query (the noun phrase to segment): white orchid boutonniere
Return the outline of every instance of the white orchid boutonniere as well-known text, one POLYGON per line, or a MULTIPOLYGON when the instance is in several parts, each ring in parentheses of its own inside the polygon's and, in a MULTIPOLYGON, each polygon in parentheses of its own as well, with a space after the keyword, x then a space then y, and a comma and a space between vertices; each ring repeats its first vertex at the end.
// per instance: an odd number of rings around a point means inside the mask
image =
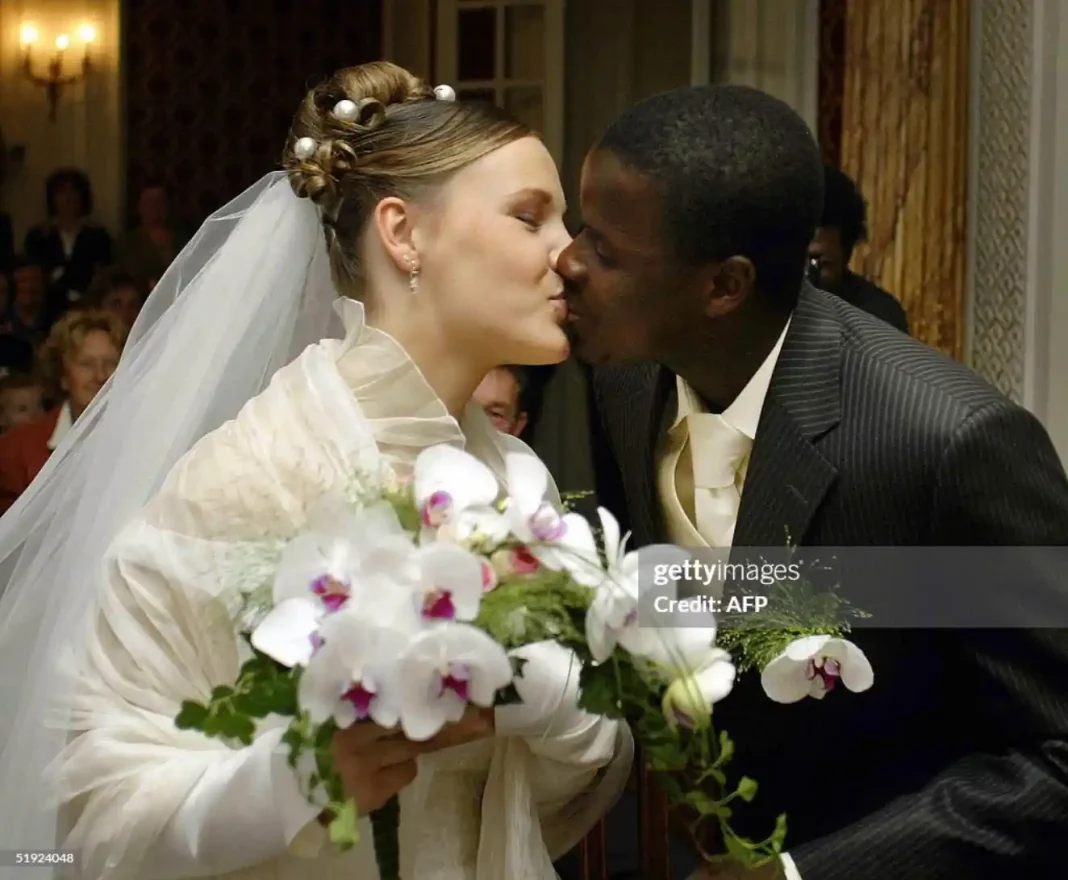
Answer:
POLYGON ((822 699, 840 683, 851 692, 858 693, 867 690, 874 684, 874 672, 868 659, 861 649, 846 639, 824 635, 802 636, 790 642, 783 651, 766 665, 761 674, 761 680, 765 693, 773 700, 780 703, 793 703, 808 697, 822 699))

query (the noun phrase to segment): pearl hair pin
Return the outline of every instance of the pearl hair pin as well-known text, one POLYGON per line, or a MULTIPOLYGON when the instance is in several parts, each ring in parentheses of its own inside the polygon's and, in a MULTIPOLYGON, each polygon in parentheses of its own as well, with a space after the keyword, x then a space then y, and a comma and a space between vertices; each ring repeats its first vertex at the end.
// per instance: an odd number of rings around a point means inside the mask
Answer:
POLYGON ((342 99, 335 104, 333 111, 333 115, 341 121, 349 123, 355 122, 358 118, 359 114, 359 107, 355 102, 349 99, 342 99))
POLYGON ((454 102, 457 97, 455 90, 452 86, 446 84, 442 84, 435 87, 433 91, 436 99, 443 101, 454 102))
POLYGON ((305 160, 311 157, 317 149, 317 145, 314 139, 306 136, 298 139, 295 143, 293 149, 294 155, 301 160, 305 160))

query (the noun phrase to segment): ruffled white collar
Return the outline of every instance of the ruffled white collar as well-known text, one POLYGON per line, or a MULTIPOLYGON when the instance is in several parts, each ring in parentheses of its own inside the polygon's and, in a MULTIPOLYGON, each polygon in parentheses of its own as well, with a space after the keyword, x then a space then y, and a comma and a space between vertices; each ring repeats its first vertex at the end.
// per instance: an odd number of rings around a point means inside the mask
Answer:
POLYGON ((459 421, 451 415, 419 368, 396 339, 367 323, 364 305, 354 300, 342 297, 334 306, 344 325, 344 339, 335 343, 334 357, 338 371, 356 398, 387 463, 401 476, 407 476, 418 453, 432 444, 449 443, 467 451, 481 460, 494 472, 502 486, 506 486, 506 458, 509 453, 535 454, 518 438, 499 432, 478 404, 469 403, 459 421))

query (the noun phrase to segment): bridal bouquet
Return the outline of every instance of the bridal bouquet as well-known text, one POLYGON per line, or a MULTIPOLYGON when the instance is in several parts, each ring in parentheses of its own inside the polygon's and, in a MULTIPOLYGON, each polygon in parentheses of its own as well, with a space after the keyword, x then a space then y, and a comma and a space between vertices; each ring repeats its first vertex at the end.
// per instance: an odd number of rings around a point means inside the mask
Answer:
MULTIPOLYGON (((400 730, 411 741, 427 741, 471 706, 487 708, 519 700, 513 683, 523 664, 508 650, 547 639, 575 645, 583 640, 576 626, 592 600, 591 588, 602 578, 593 531, 583 516, 558 510, 547 498, 550 477, 538 458, 511 454, 506 462, 510 495, 500 503, 496 476, 475 458, 449 445, 438 445, 421 452, 408 485, 360 476, 345 493, 318 499, 302 528, 286 540, 252 542, 233 572, 222 573, 234 605, 230 611, 252 654, 234 683, 215 688, 208 701, 183 703, 176 726, 249 745, 260 721, 272 714, 292 719, 283 740, 309 800, 331 818, 328 835, 343 850, 357 843, 357 813, 331 763, 331 742, 336 731, 362 721, 400 730)), ((395 799, 370 815, 381 880, 399 879, 399 804, 395 799)))
MULTIPOLYGON (((249 745, 261 720, 273 715, 291 719, 283 740, 309 801, 330 817, 329 839, 342 850, 357 844, 357 812, 332 764, 331 744, 335 731, 362 722, 400 730, 410 740, 428 740, 472 706, 488 708, 519 700, 515 684, 524 672, 512 649, 551 639, 574 652, 582 664, 579 704, 588 711, 628 721, 654 769, 662 770, 670 799, 695 813, 695 839, 703 822, 716 821, 730 857, 752 865, 774 857, 782 848, 784 817, 767 840, 755 844, 733 833, 730 802, 752 800, 757 783, 745 777, 728 792, 725 769, 734 749, 728 735, 712 730, 712 705, 730 694, 737 672, 758 667, 770 697, 783 701, 824 696, 839 680, 851 691, 870 687, 872 676, 865 657, 841 636, 845 630, 824 594, 801 595, 795 583, 786 587, 770 626, 719 631, 711 613, 648 624, 641 585, 652 583, 659 567, 686 559, 685 551, 668 546, 628 552, 617 521, 601 508, 596 530, 579 514, 557 509, 548 498, 549 476, 542 463, 530 455, 507 456, 508 496, 501 501, 495 475, 475 458, 446 444, 423 450, 406 485, 360 475, 347 491, 319 499, 295 535, 252 543, 231 572, 221 572, 235 625, 251 654, 233 683, 215 688, 207 702, 184 702, 176 726, 249 745)), ((370 816, 381 880, 399 880, 399 802, 395 798, 370 816)))

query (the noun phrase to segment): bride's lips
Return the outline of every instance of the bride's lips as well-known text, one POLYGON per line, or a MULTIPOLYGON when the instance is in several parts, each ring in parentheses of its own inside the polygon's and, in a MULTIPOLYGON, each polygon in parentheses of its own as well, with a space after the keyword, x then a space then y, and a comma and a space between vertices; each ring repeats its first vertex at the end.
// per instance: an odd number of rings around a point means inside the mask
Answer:
POLYGON ((562 291, 549 299, 557 315, 561 321, 565 320, 568 316, 568 305, 566 300, 562 291))

